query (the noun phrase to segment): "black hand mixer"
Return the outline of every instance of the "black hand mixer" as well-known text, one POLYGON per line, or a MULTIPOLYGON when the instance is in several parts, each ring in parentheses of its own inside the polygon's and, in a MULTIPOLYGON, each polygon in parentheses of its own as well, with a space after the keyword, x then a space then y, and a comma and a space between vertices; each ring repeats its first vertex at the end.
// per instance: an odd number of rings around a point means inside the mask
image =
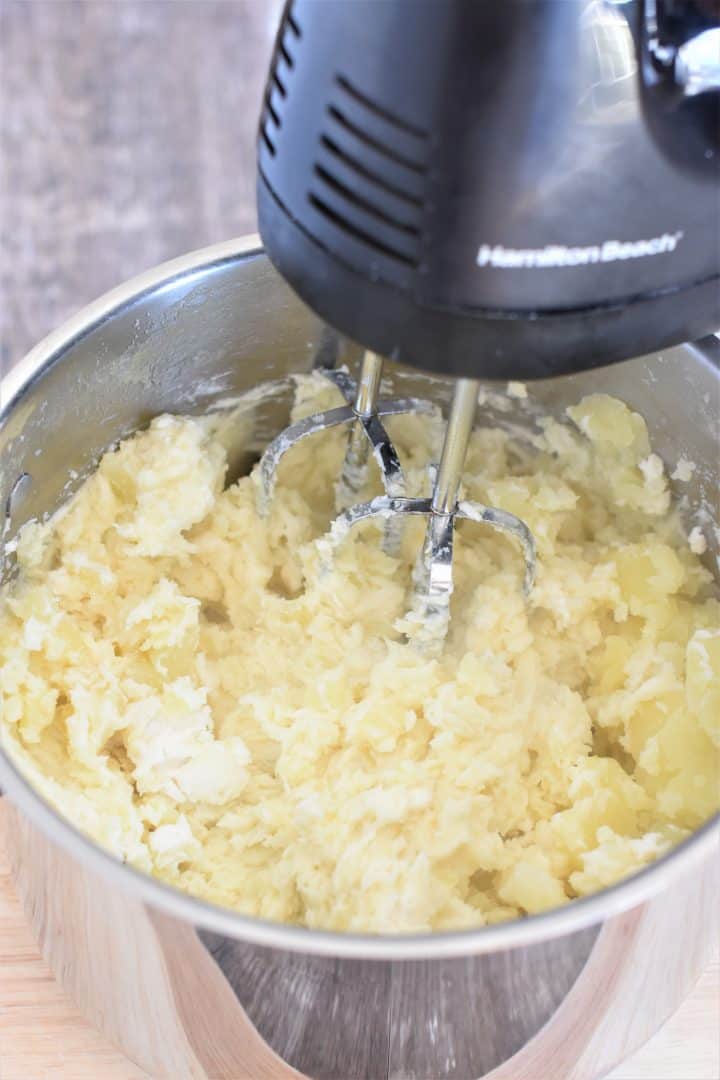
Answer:
MULTIPOLYGON (((483 521, 518 538, 525 552, 525 590, 532 586, 535 563, 533 539, 524 523, 505 511, 459 500, 462 470, 482 379, 529 380, 586 370, 706 334, 720 325, 720 0, 296 0, 284 8, 267 82, 258 137, 258 213, 262 238, 272 262, 303 299, 333 328, 366 348, 357 382, 341 370, 324 370, 345 396, 348 405, 303 420, 278 436, 265 453, 259 476, 267 506, 280 456, 299 439, 339 423, 350 423, 348 449, 337 491, 340 513, 330 532, 331 545, 340 542, 352 524, 369 517, 426 514, 429 527, 416 571, 412 606, 429 640, 440 641, 446 628, 452 582, 452 539, 457 516, 483 521), (379 399, 383 357, 458 379, 430 498, 407 498, 400 461, 382 422, 383 415, 429 409, 423 401, 379 399), (364 504, 349 505, 361 487, 371 451, 380 468, 386 494, 364 504)), ((386 525, 386 543, 393 545, 394 528, 386 525)))

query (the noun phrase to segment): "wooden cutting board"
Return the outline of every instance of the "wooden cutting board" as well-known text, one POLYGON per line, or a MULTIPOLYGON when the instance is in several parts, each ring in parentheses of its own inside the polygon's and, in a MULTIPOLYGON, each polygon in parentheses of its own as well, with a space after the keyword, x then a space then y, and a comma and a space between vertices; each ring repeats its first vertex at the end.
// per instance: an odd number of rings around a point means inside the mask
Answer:
MULTIPOLYGON (((54 979, 40 955, 25 920, 11 882, 4 851, 0 847, 0 1080, 147 1080, 147 1075, 118 1052, 81 1017, 54 979)), ((683 1006, 642 1050, 612 1073, 610 1080, 718 1080, 720 1076, 720 966, 717 961, 710 965, 683 1006)))

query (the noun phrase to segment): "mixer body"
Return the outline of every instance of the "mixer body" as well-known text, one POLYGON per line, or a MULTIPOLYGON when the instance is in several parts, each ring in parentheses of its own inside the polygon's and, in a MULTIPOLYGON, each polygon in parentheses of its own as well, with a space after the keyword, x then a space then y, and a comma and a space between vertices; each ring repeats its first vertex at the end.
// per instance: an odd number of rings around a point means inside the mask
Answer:
POLYGON ((497 4, 442 0, 293 0, 284 11, 267 85, 258 141, 258 203, 262 239, 275 266, 314 310, 340 331, 386 356, 437 372, 478 377, 533 378, 585 369, 710 332, 720 321, 720 251, 717 243, 720 116, 720 65, 707 60, 720 51, 720 25, 711 2, 518 0, 497 4))

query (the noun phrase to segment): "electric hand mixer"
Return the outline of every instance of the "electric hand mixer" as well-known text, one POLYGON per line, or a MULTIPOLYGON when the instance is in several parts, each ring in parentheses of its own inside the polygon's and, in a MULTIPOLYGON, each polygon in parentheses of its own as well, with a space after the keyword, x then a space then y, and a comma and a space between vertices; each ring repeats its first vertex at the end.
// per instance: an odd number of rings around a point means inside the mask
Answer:
POLYGON ((258 209, 261 234, 270 259, 303 299, 336 330, 367 347, 357 383, 340 370, 325 369, 348 403, 287 428, 268 448, 259 468, 265 509, 270 502, 278 460, 297 440, 339 424, 351 425, 347 453, 337 491, 340 514, 330 532, 330 544, 340 543, 351 524, 374 516, 386 520, 385 543, 396 544, 395 515, 427 515, 426 541, 416 570, 412 607, 435 644, 445 636, 452 585, 452 541, 456 518, 480 520, 519 539, 525 558, 525 590, 531 589, 535 570, 535 545, 526 524, 504 510, 459 500, 462 469, 476 411, 480 379, 534 379, 590 369, 708 333, 720 323, 720 246, 717 234, 720 118, 720 5, 717 0, 417 0, 293 0, 284 9, 267 83, 258 138, 258 209), (438 374, 459 376, 430 498, 407 498, 400 461, 383 425, 383 416, 430 408, 419 400, 380 400, 382 355, 438 374), (371 450, 381 470, 386 495, 355 505, 371 450))

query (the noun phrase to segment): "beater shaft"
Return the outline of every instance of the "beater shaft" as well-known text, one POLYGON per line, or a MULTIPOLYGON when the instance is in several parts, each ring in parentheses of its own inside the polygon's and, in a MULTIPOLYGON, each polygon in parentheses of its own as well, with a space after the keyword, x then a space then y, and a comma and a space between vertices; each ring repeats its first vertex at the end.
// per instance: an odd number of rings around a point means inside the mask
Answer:
POLYGON ((357 389, 354 410, 359 417, 367 418, 375 412, 379 395, 383 366, 383 359, 377 354, 367 349, 364 354, 360 373, 357 383, 357 389))
MULTIPOLYGON (((369 350, 364 353, 357 383, 353 410, 359 422, 351 426, 342 470, 336 485, 336 505, 338 509, 344 509, 355 501, 366 480, 367 466, 371 448, 371 441, 368 437, 366 423, 376 415, 384 360, 377 354, 369 350)), ((390 463, 395 490, 387 493, 401 495, 403 487, 399 460, 392 447, 393 459, 390 463)))
POLYGON ((455 510, 470 437, 474 423, 480 386, 479 380, 461 378, 457 382, 455 388, 438 471, 432 498, 432 511, 437 514, 451 514, 455 510))
POLYGON ((410 602, 410 611, 419 619, 418 640, 429 651, 438 651, 448 630, 450 600, 453 589, 452 565, 455 516, 457 511, 459 493, 468 445, 474 422, 480 385, 478 380, 460 379, 456 383, 439 466, 433 491, 428 522, 422 549, 413 574, 413 590, 410 602))

